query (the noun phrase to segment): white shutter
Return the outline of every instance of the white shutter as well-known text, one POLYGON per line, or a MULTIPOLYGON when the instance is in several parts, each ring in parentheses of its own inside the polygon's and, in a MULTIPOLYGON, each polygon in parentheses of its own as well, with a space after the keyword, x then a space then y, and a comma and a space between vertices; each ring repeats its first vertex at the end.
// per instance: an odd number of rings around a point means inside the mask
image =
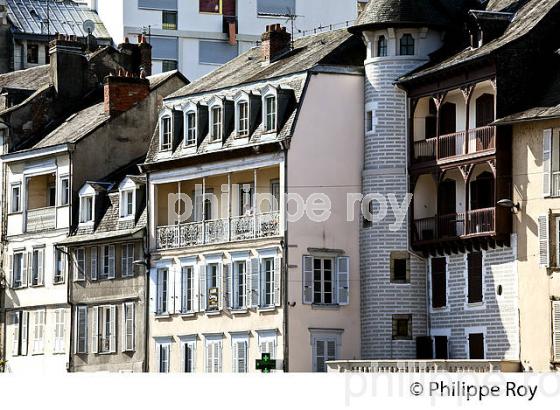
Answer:
POLYGON ((349 305, 349 257, 336 257, 337 269, 337 289, 338 305, 349 305))
POLYGON ((243 373, 247 372, 247 354, 248 348, 246 340, 238 343, 238 372, 243 372, 243 373))
POLYGON ((38 250, 38 285, 43 285, 44 283, 44 249, 42 248, 38 250))
POLYGON ((215 372, 219 372, 218 373, 222 372, 222 343, 223 342, 219 341, 215 344, 215 359, 214 357, 215 363, 215 372))
POLYGON ((90 270, 91 268, 90 275, 92 281, 93 281, 97 280, 98 276, 98 248, 96 247, 92 247, 91 250, 91 257, 90 270))
POLYGON ((552 309, 553 331, 553 344, 554 362, 560 362, 560 301, 552 301, 552 309))
POLYGON ((29 253, 25 251, 22 255, 22 259, 23 259, 22 265, 23 265, 21 274, 22 282, 22 287, 26 287, 29 273, 28 270, 28 263, 29 253))
POLYGON ((149 285, 149 306, 150 312, 157 314, 157 288, 158 278, 157 269, 150 269, 149 282, 148 287, 149 285))
POLYGON ((21 314, 21 349, 21 354, 23 355, 27 355, 28 353, 28 337, 29 312, 27 311, 22 311, 21 314))
POLYGON ((114 245, 110 245, 108 246, 109 260, 108 259, 109 266, 108 279, 114 279, 115 277, 115 247, 114 245))
POLYGON ((64 337, 65 315, 65 309, 58 309, 54 311, 55 315, 54 348, 54 352, 59 353, 64 352, 64 337))
POLYGON ((201 265, 199 271, 200 275, 199 276, 199 290, 200 300, 199 298, 200 306, 200 311, 203 312, 206 310, 207 306, 207 297, 206 293, 207 293, 206 289, 207 285, 206 280, 206 273, 207 265, 201 265))
POLYGON ((228 265, 221 263, 218 266, 218 279, 217 283, 219 288, 218 296, 219 298, 218 302, 218 306, 219 310, 223 310, 225 307, 224 305, 228 303, 225 300, 226 295, 225 288, 226 284, 225 283, 225 278, 228 273, 228 265))
POLYGON ((112 305, 109 310, 110 310, 110 326, 109 347, 109 351, 114 353, 115 351, 116 353, 116 306, 112 305))
POLYGON ((550 246, 549 241, 549 223, 548 216, 538 216, 538 233, 539 255, 539 266, 549 268, 549 250, 550 246))
POLYGON ((8 283, 10 287, 13 287, 14 282, 13 275, 13 255, 11 254, 9 255, 8 256, 8 268, 9 272, 8 277, 8 283))
POLYGON ((273 284, 274 288, 274 304, 277 306, 281 306, 281 278, 282 268, 281 257, 274 257, 274 276, 273 274, 274 282, 273 284))
POLYGON ((192 282, 193 290, 192 288, 193 302, 193 310, 194 312, 198 312, 200 310, 200 306, 199 302, 200 298, 199 291, 199 282, 198 275, 200 270, 197 264, 192 267, 193 271, 193 277, 192 282))
POLYGON ((206 346, 206 372, 208 373, 212 373, 213 367, 212 368, 213 360, 213 354, 214 352, 213 347, 213 343, 208 343, 207 341, 206 346))
POLYGON ((303 304, 312 304, 313 302, 313 256, 303 256, 303 304))
POLYGON ((249 286, 251 290, 250 294, 250 298, 247 303, 250 304, 251 307, 256 308, 259 306, 260 296, 260 262, 258 258, 253 258, 250 263, 251 267, 250 274, 250 286, 249 286))
POLYGON ((130 345, 128 346, 128 350, 133 351, 135 350, 135 343, 136 321, 135 323, 136 318, 135 305, 134 303, 129 303, 128 306, 129 314, 130 328, 130 345))
POLYGON ((176 275, 174 267, 170 266, 168 270, 167 277, 167 311, 164 313, 173 314, 175 311, 175 279, 176 275))
POLYGON ((551 162, 552 140, 552 129, 545 129, 543 132, 543 196, 546 197, 550 196, 551 192, 551 162))
POLYGON ((232 356, 233 354, 232 360, 233 364, 232 369, 234 373, 238 373, 239 371, 239 345, 242 343, 238 341, 232 344, 232 356))
POLYGON ((99 331, 99 308, 100 307, 97 306, 93 307, 92 329, 92 353, 98 353, 99 331))
POLYGON ((174 304, 172 312, 177 313, 175 314, 180 314, 182 310, 182 290, 183 292, 182 280, 183 274, 182 269, 180 266, 175 269, 173 269, 175 273, 174 274, 174 287, 173 285, 174 290, 171 299, 173 300, 174 304))
POLYGON ((127 303, 122 303, 122 313, 121 318, 122 316, 121 325, 121 351, 126 353, 127 349, 127 330, 128 332, 127 325, 127 303))
POLYGON ((13 336, 12 345, 12 356, 17 356, 19 352, 19 340, 20 328, 21 330, 20 324, 22 312, 12 312, 11 316, 12 318, 12 325, 13 329, 12 338, 13 336))
POLYGON ((224 268, 225 270, 224 274, 225 282, 225 293, 226 291, 225 303, 227 308, 232 309, 234 308, 234 300, 238 300, 235 296, 237 293, 237 285, 234 290, 234 278, 235 274, 234 269, 234 263, 224 264, 224 268))

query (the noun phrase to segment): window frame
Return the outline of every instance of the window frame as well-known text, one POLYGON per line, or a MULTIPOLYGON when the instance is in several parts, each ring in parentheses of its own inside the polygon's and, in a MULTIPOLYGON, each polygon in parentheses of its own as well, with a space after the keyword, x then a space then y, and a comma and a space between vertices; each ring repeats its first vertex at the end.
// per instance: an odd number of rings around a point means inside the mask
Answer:
POLYGON ((181 355, 182 369, 183 373, 196 373, 196 336, 190 336, 188 337, 180 337, 181 355), (187 364, 186 359, 187 361, 186 350, 188 346, 191 352, 191 367, 189 371, 187 371, 187 364))
POLYGON ((263 124, 265 133, 273 133, 277 132, 278 128, 278 97, 276 93, 269 93, 263 96, 263 124), (269 108, 269 101, 274 101, 273 105, 269 108), (271 118, 270 124, 269 126, 269 121, 271 118), (272 112, 269 110, 272 109, 272 112))
POLYGON ((104 244, 99 247, 100 251, 98 251, 98 259, 100 256, 101 262, 99 265, 99 258, 98 261, 98 271, 97 280, 110 280, 115 279, 116 275, 116 246, 113 244, 104 244))
POLYGON ((336 277, 335 279, 336 271, 336 258, 328 256, 313 256, 313 290, 312 288, 313 296, 313 305, 323 305, 328 306, 333 305, 337 305, 336 294, 336 277), (325 302, 325 298, 324 273, 325 272, 324 265, 326 260, 331 261, 331 302, 325 302), (315 266, 315 261, 321 261, 321 265, 320 269, 321 273, 320 286, 320 293, 321 297, 319 302, 317 302, 315 296, 316 292, 315 288, 317 280, 315 278, 316 269, 315 266))
POLYGON ((251 286, 249 282, 250 278, 249 269, 250 271, 250 260, 248 257, 234 258, 231 263, 232 293, 231 298, 232 302, 230 308, 234 311, 245 311, 251 306, 247 296, 249 287, 251 286), (243 266, 243 272, 240 273, 239 266, 243 266), (243 278, 242 281, 239 279, 243 278))
POLYGON ((332 329, 309 329, 310 333, 310 339, 312 355, 312 372, 327 372, 326 364, 324 368, 319 368, 319 357, 317 347, 319 343, 324 343, 324 358, 321 363, 331 360, 338 360, 341 350, 342 337, 343 330, 332 329), (335 349, 333 359, 328 353, 328 343, 333 343, 335 349))
POLYGON ((135 352, 136 339, 135 335, 136 329, 136 325, 135 321, 136 319, 135 302, 124 302, 122 305, 122 314, 123 318, 122 323, 122 352, 135 352), (130 326, 131 332, 129 332, 129 322, 130 326), (130 345, 129 342, 129 336, 130 338, 130 345), (130 312, 130 318, 128 317, 130 312))
POLYGON ((236 102, 236 137, 241 138, 248 137, 250 133, 250 107, 248 99, 241 99, 236 102), (242 117, 242 107, 244 107, 246 116, 242 117))
MULTIPOLYGON (((256 5, 256 11, 257 17, 266 17, 270 18, 273 17, 278 17, 280 14, 268 12, 264 12, 260 11, 259 13, 259 1, 257 0, 256 5)), ((297 0, 293 0, 294 8, 294 9, 289 11, 293 14, 297 14, 297 0)), ((281 14, 282 16, 285 14, 281 14)))
POLYGON ((45 256, 45 246, 40 246, 34 247, 30 253, 29 269, 31 270, 31 276, 29 286, 32 287, 39 287, 44 286, 45 256), (37 260, 36 273, 35 270, 35 255, 37 252, 37 260), (37 283, 35 283, 35 275, 37 278, 37 283))
POLYGON ((157 268, 156 273, 156 316, 166 316, 170 314, 169 307, 169 277, 171 266, 163 266, 157 268), (165 271, 165 281, 162 276, 161 282, 160 277, 165 271))
POLYGON ((384 57, 388 56, 388 46, 387 37, 384 35, 380 35, 377 37, 376 46, 376 57, 384 57))
POLYGON ((207 335, 205 342, 205 373, 221 373, 223 369, 223 340, 222 336, 216 337, 208 337, 207 335), (213 345, 211 358, 212 362, 211 368, 208 367, 209 357, 210 352, 209 347, 213 345), (215 347, 213 346, 218 346, 217 351, 218 349, 217 356, 216 355, 215 347))
POLYGON ((39 45, 37 44, 27 44, 26 49, 26 63, 35 65, 39 64, 39 45), (35 50, 33 51, 30 54, 30 50, 35 50))
POLYGON ((133 188, 127 188, 125 189, 121 189, 119 195, 119 217, 121 220, 128 219, 135 219, 136 199, 136 190, 133 188), (130 212, 129 211, 129 206, 131 207, 130 212), (129 199, 129 195, 131 196, 129 199))
POLYGON ((222 11, 223 7, 222 0, 218 0, 219 3, 219 7, 218 11, 213 11, 215 12, 209 11, 202 11, 201 8, 201 4, 200 0, 199 1, 199 5, 198 10, 199 14, 218 15, 222 15, 222 11))
POLYGON ((431 312, 445 311, 449 310, 450 306, 449 299, 449 275, 450 273, 448 268, 449 264, 449 261, 447 257, 438 257, 436 258, 430 258, 429 267, 429 307, 431 312), (445 287, 444 291, 445 299, 445 305, 441 306, 433 307, 434 300, 433 270, 432 260, 434 259, 445 259, 445 271, 444 275, 445 279, 445 287))
POLYGON ((223 122, 224 118, 224 108, 222 104, 216 103, 209 107, 210 123, 210 143, 218 143, 223 141, 224 132, 223 128, 224 124, 223 122), (219 121, 216 121, 216 117, 219 117, 219 121))
POLYGON ((464 328, 464 331, 466 346, 465 352, 467 353, 469 360, 488 360, 487 332, 486 327, 477 326, 475 327, 468 327, 464 328), (482 334, 483 340, 482 339, 483 345, 483 359, 470 359, 470 335, 473 334, 482 334))
POLYGON ((59 206, 66 206, 70 205, 70 180, 68 175, 64 175, 59 177, 59 194, 58 196, 59 206), (66 182, 66 187, 64 187, 64 182, 66 182))
POLYGON ((276 269, 276 256, 261 256, 259 259, 259 263, 260 279, 259 277, 260 288, 259 307, 264 309, 268 308, 272 308, 276 306, 275 299, 275 289, 277 284, 275 283, 276 269), (266 277, 268 272, 266 269, 266 265, 269 261, 271 264, 270 277, 270 281, 269 290, 267 290, 267 282, 266 277), (269 303, 265 303, 267 296, 270 297, 269 303))
POLYGON ((191 109, 186 111, 184 115, 185 127, 184 146, 187 147, 195 146, 197 142, 198 133, 197 120, 198 115, 196 109, 191 109), (194 124, 191 124, 191 117, 192 115, 194 124))
POLYGON ((21 181, 17 181, 19 182, 12 182, 10 185, 10 210, 9 214, 14 214, 21 213, 22 211, 22 200, 21 196, 22 190, 22 185, 21 181), (14 190, 17 190, 17 201, 14 201, 14 190), (15 209, 14 207, 15 204, 15 209))
POLYGON ((416 55, 416 40, 412 34, 413 33, 403 33, 400 38, 399 41, 399 55, 404 56, 412 56, 416 55), (405 37, 407 39, 405 44, 404 41, 405 37), (405 52, 402 51, 404 50, 405 52))
POLYGON ((160 142, 159 147, 161 152, 167 152, 172 150, 173 140, 173 121, 171 113, 166 113, 161 116, 160 120, 160 142), (168 123, 168 127, 164 126, 168 123))
POLYGON ((411 280, 410 275, 410 256, 407 251, 394 251, 396 252, 391 252, 390 257, 390 280, 392 284, 399 284, 401 285, 410 284, 411 280), (405 261, 405 279, 396 278, 396 261, 402 261, 405 261))
POLYGON ((413 314, 393 314, 391 318, 392 320, 392 340, 409 340, 407 341, 413 340, 413 314), (399 334, 399 328, 400 330, 399 323, 406 320, 407 327, 407 331, 406 335, 399 334))
POLYGON ((88 354, 88 307, 83 305, 77 305, 76 308, 75 339, 75 350, 74 348, 76 354, 88 354), (83 328, 79 329, 81 324, 80 319, 83 315, 83 328), (83 349, 80 348, 81 339, 83 339, 83 349))
POLYGON ((10 276, 11 284, 13 289, 21 289, 27 287, 27 282, 24 277, 26 274, 26 263, 25 259, 27 254, 24 249, 19 250, 14 250, 12 254, 12 268, 11 266, 12 271, 10 276), (16 271, 15 266, 16 268, 16 256, 21 258, 19 265, 19 284, 17 287, 16 284, 15 275, 16 271))
POLYGON ((96 194, 80 194, 79 221, 79 225, 90 225, 94 223, 95 217, 95 200, 96 194), (89 202, 90 204, 90 209, 86 208, 85 205, 89 202))
POLYGON ((249 338, 247 334, 239 334, 235 335, 231 335, 232 365, 232 373, 247 373, 249 369, 248 363, 249 351, 249 338), (243 358, 241 359, 239 355, 239 346, 241 343, 243 350, 243 358), (242 367, 239 366, 242 362, 242 367))
POLYGON ((173 71, 178 69, 178 61, 173 59, 162 59, 160 60, 162 65, 162 72, 166 72, 173 71), (166 65, 170 65, 170 64, 174 67, 166 67, 166 65))
POLYGON ((33 355, 41 355, 45 353, 45 339, 46 317, 46 309, 41 309, 33 311, 33 319, 34 324, 33 329, 33 355))
POLYGON ((75 269, 74 282, 82 282, 86 280, 86 251, 84 247, 80 247, 75 249, 73 253, 74 257, 74 267, 75 269), (79 265, 82 264, 82 266, 79 265), (80 256, 81 253, 81 258, 80 256))
POLYGON ((156 350, 158 359, 158 373, 170 373, 171 355, 171 342, 157 342, 156 345, 156 350), (166 360, 162 362, 162 355, 165 351, 166 360))
POLYGON ((180 277, 181 282, 180 291, 180 313, 184 315, 189 314, 193 314, 196 310, 195 305, 195 287, 196 281, 195 264, 185 264, 181 266, 180 277), (190 310, 188 307, 190 300, 190 310), (186 275, 187 280, 183 279, 186 275), (187 286, 185 289, 185 283, 187 286))
POLYGON ((65 353, 65 337, 66 317, 66 311, 64 308, 54 309, 54 318, 55 320, 53 346, 53 354, 61 354, 65 353))
POLYGON ((66 262, 66 252, 62 251, 58 247, 54 246, 53 249, 54 270, 53 271, 53 285, 65 284, 66 270, 67 265, 66 262), (62 280, 56 280, 59 276, 62 280), (58 256, 60 255, 60 261, 58 256), (58 266, 60 262, 61 266, 58 266), (60 277, 59 275, 60 272, 60 277))
POLYGON ((121 245, 121 278, 128 278, 134 276, 134 270, 135 248, 135 243, 125 243, 121 245), (131 248, 132 252, 129 252, 131 248))
POLYGON ((484 267, 485 259, 485 253, 482 251, 473 251, 465 255, 465 275, 466 279, 465 294, 465 299, 466 309, 471 309, 479 307, 484 307, 485 303, 484 287, 485 281, 485 271, 484 267), (471 275, 470 274, 469 256, 473 254, 480 254, 480 260, 481 264, 480 271, 480 293, 481 299, 476 301, 471 301, 469 292, 470 290, 471 275))
POLYGON ((162 30, 165 30, 174 31, 178 30, 178 14, 177 10, 162 10, 162 30), (167 21, 166 23, 166 15, 167 17, 172 16, 174 16, 174 22, 171 22, 167 21))

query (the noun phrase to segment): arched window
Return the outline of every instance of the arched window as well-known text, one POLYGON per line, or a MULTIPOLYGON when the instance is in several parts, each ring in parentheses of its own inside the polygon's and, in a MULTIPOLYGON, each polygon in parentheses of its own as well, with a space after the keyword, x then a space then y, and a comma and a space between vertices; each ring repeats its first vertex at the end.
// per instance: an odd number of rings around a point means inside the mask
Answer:
POLYGON ((377 45, 377 56, 379 57, 383 57, 387 56, 387 42, 386 38, 383 35, 378 38, 377 45))
POLYGON ((411 34, 406 33, 402 36, 400 40, 400 55, 414 55, 415 53, 414 46, 415 48, 415 41, 411 34))

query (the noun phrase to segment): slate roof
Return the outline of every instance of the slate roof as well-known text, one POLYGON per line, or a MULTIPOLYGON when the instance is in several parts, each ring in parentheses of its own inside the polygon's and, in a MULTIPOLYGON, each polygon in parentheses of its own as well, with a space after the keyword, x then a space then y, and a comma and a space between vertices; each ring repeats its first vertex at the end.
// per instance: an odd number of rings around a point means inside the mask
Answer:
POLYGON ((452 67, 486 57, 505 46, 521 38, 526 35, 547 15, 550 10, 560 2, 560 0, 531 0, 522 6, 517 12, 503 35, 477 48, 469 47, 441 62, 429 67, 421 69, 403 77, 399 81, 404 82, 421 77, 439 72, 439 71, 448 69, 452 67))
POLYGON ((5 88, 9 88, 34 91, 49 83, 49 73, 48 75, 49 65, 44 65, 22 70, 8 73, 0 75, 0 89, 5 88))
POLYGON ((49 10, 47 14, 47 0, 7 0, 7 10, 8 18, 14 27, 14 33, 18 33, 34 35, 53 35, 56 33, 67 35, 74 35, 78 37, 85 37, 89 34, 83 30, 83 24, 85 20, 92 20, 95 24, 94 36, 99 39, 111 40, 111 36, 95 11, 90 10, 87 6, 68 0, 48 0, 48 6, 49 10), (48 29, 46 23, 47 19, 49 20, 48 29))
MULTIPOLYGON (((110 115, 104 112, 104 102, 100 102, 71 115, 68 119, 49 134, 32 147, 32 149, 43 148, 66 143, 75 143, 111 119, 110 115)), ((147 77, 150 82, 150 87, 152 91, 168 79, 177 74, 177 71, 173 71, 147 77)))

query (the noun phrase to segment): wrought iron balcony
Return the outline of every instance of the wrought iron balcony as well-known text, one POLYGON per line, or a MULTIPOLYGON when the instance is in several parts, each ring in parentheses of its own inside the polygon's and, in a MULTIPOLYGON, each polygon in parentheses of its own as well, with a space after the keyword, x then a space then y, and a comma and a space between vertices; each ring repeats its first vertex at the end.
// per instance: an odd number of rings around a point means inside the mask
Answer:
POLYGON ((475 373, 498 372, 519 372, 521 368, 520 362, 516 361, 498 360, 404 360, 382 361, 365 361, 351 360, 349 361, 331 361, 327 362, 327 372, 334 372, 375 373, 433 373, 437 372, 456 373, 475 373))
POLYGON ((45 207, 47 208, 42 208, 30 210, 27 211, 26 232, 34 232, 47 230, 56 228, 56 207, 45 207))

